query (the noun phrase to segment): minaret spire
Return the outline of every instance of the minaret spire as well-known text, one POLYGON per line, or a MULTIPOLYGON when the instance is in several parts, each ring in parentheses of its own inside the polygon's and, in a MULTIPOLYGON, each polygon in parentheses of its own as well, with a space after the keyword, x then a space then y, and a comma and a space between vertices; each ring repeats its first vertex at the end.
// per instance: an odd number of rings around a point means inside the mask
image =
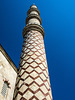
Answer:
POLYGON ((40 13, 37 7, 36 5, 35 7, 34 3, 30 8, 27 13, 26 24, 26 25, 23 31, 23 37, 28 31, 33 30, 35 30, 40 32, 43 36, 44 38, 44 30, 42 26, 41 27, 42 21, 40 17, 40 13))
POLYGON ((44 37, 44 30, 42 26, 41 25, 42 22, 40 17, 40 13, 37 7, 33 4, 28 11, 27 14, 26 22, 26 26, 24 27, 23 34, 23 43, 21 55, 20 59, 18 75, 16 86, 14 98, 14 100, 52 100, 52 97, 50 83, 49 78, 47 65, 45 52, 43 39, 44 37))

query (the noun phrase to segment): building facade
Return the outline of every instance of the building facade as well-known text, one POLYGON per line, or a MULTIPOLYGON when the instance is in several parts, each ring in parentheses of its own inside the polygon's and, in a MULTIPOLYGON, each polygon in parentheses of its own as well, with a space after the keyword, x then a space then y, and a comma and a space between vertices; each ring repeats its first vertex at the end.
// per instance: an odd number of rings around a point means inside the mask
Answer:
POLYGON ((17 69, 15 65, 10 58, 6 52, 0 44, 0 100, 13 100, 13 97, 15 86, 17 74, 17 69))

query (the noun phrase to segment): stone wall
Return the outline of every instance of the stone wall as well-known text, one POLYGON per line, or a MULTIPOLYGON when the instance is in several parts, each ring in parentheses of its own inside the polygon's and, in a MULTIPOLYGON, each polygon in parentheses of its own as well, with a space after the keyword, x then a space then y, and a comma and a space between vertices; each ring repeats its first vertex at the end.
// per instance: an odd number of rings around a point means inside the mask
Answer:
MULTIPOLYGON (((13 97, 15 85, 17 74, 17 73, 13 68, 11 65, 12 62, 11 61, 11 60, 9 60, 10 62, 8 62, 8 61, 5 56, 6 55, 2 55, 4 54, 0 51, 0 100, 13 100, 13 97), (8 86, 6 93, 6 95, 4 96, 2 95, 2 91, 4 83, 5 82, 7 82, 8 86)), ((6 91, 4 90, 3 90, 4 92, 6 91)))

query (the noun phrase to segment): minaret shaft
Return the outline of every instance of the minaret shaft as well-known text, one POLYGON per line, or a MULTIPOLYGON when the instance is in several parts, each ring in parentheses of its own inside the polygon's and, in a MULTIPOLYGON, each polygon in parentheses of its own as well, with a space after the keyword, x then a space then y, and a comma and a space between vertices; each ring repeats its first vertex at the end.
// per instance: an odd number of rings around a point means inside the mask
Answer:
MULTIPOLYGON (((44 30, 42 29, 41 25, 39 25, 38 20, 36 23, 38 24, 33 23, 37 20, 33 19, 34 20, 32 24, 31 23, 32 19, 30 22, 30 25, 28 20, 27 22, 28 24, 25 28, 23 32, 23 43, 21 55, 20 59, 19 68, 18 76, 16 86, 14 98, 14 100, 52 100, 52 96, 51 91, 50 82, 48 72, 46 57, 45 52, 44 46, 43 37, 44 36, 42 31, 44 30), (33 25, 38 27, 39 26, 38 31, 36 27, 33 27, 33 25), (30 26, 30 29, 27 28, 30 26)), ((38 14, 36 13, 35 12, 36 11, 32 11, 33 13, 30 12, 32 15, 28 15, 31 16, 34 14, 32 13, 38 14)), ((36 6, 33 7, 36 8, 36 6)), ((32 6, 31 8, 33 8, 32 6)))

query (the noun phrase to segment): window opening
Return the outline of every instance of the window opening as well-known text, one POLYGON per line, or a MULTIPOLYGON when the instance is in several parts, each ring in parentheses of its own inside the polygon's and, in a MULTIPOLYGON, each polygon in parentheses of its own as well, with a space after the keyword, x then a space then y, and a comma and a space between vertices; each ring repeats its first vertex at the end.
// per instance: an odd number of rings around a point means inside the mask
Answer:
POLYGON ((2 88, 1 94, 5 97, 7 92, 8 87, 8 83, 5 81, 2 88))

